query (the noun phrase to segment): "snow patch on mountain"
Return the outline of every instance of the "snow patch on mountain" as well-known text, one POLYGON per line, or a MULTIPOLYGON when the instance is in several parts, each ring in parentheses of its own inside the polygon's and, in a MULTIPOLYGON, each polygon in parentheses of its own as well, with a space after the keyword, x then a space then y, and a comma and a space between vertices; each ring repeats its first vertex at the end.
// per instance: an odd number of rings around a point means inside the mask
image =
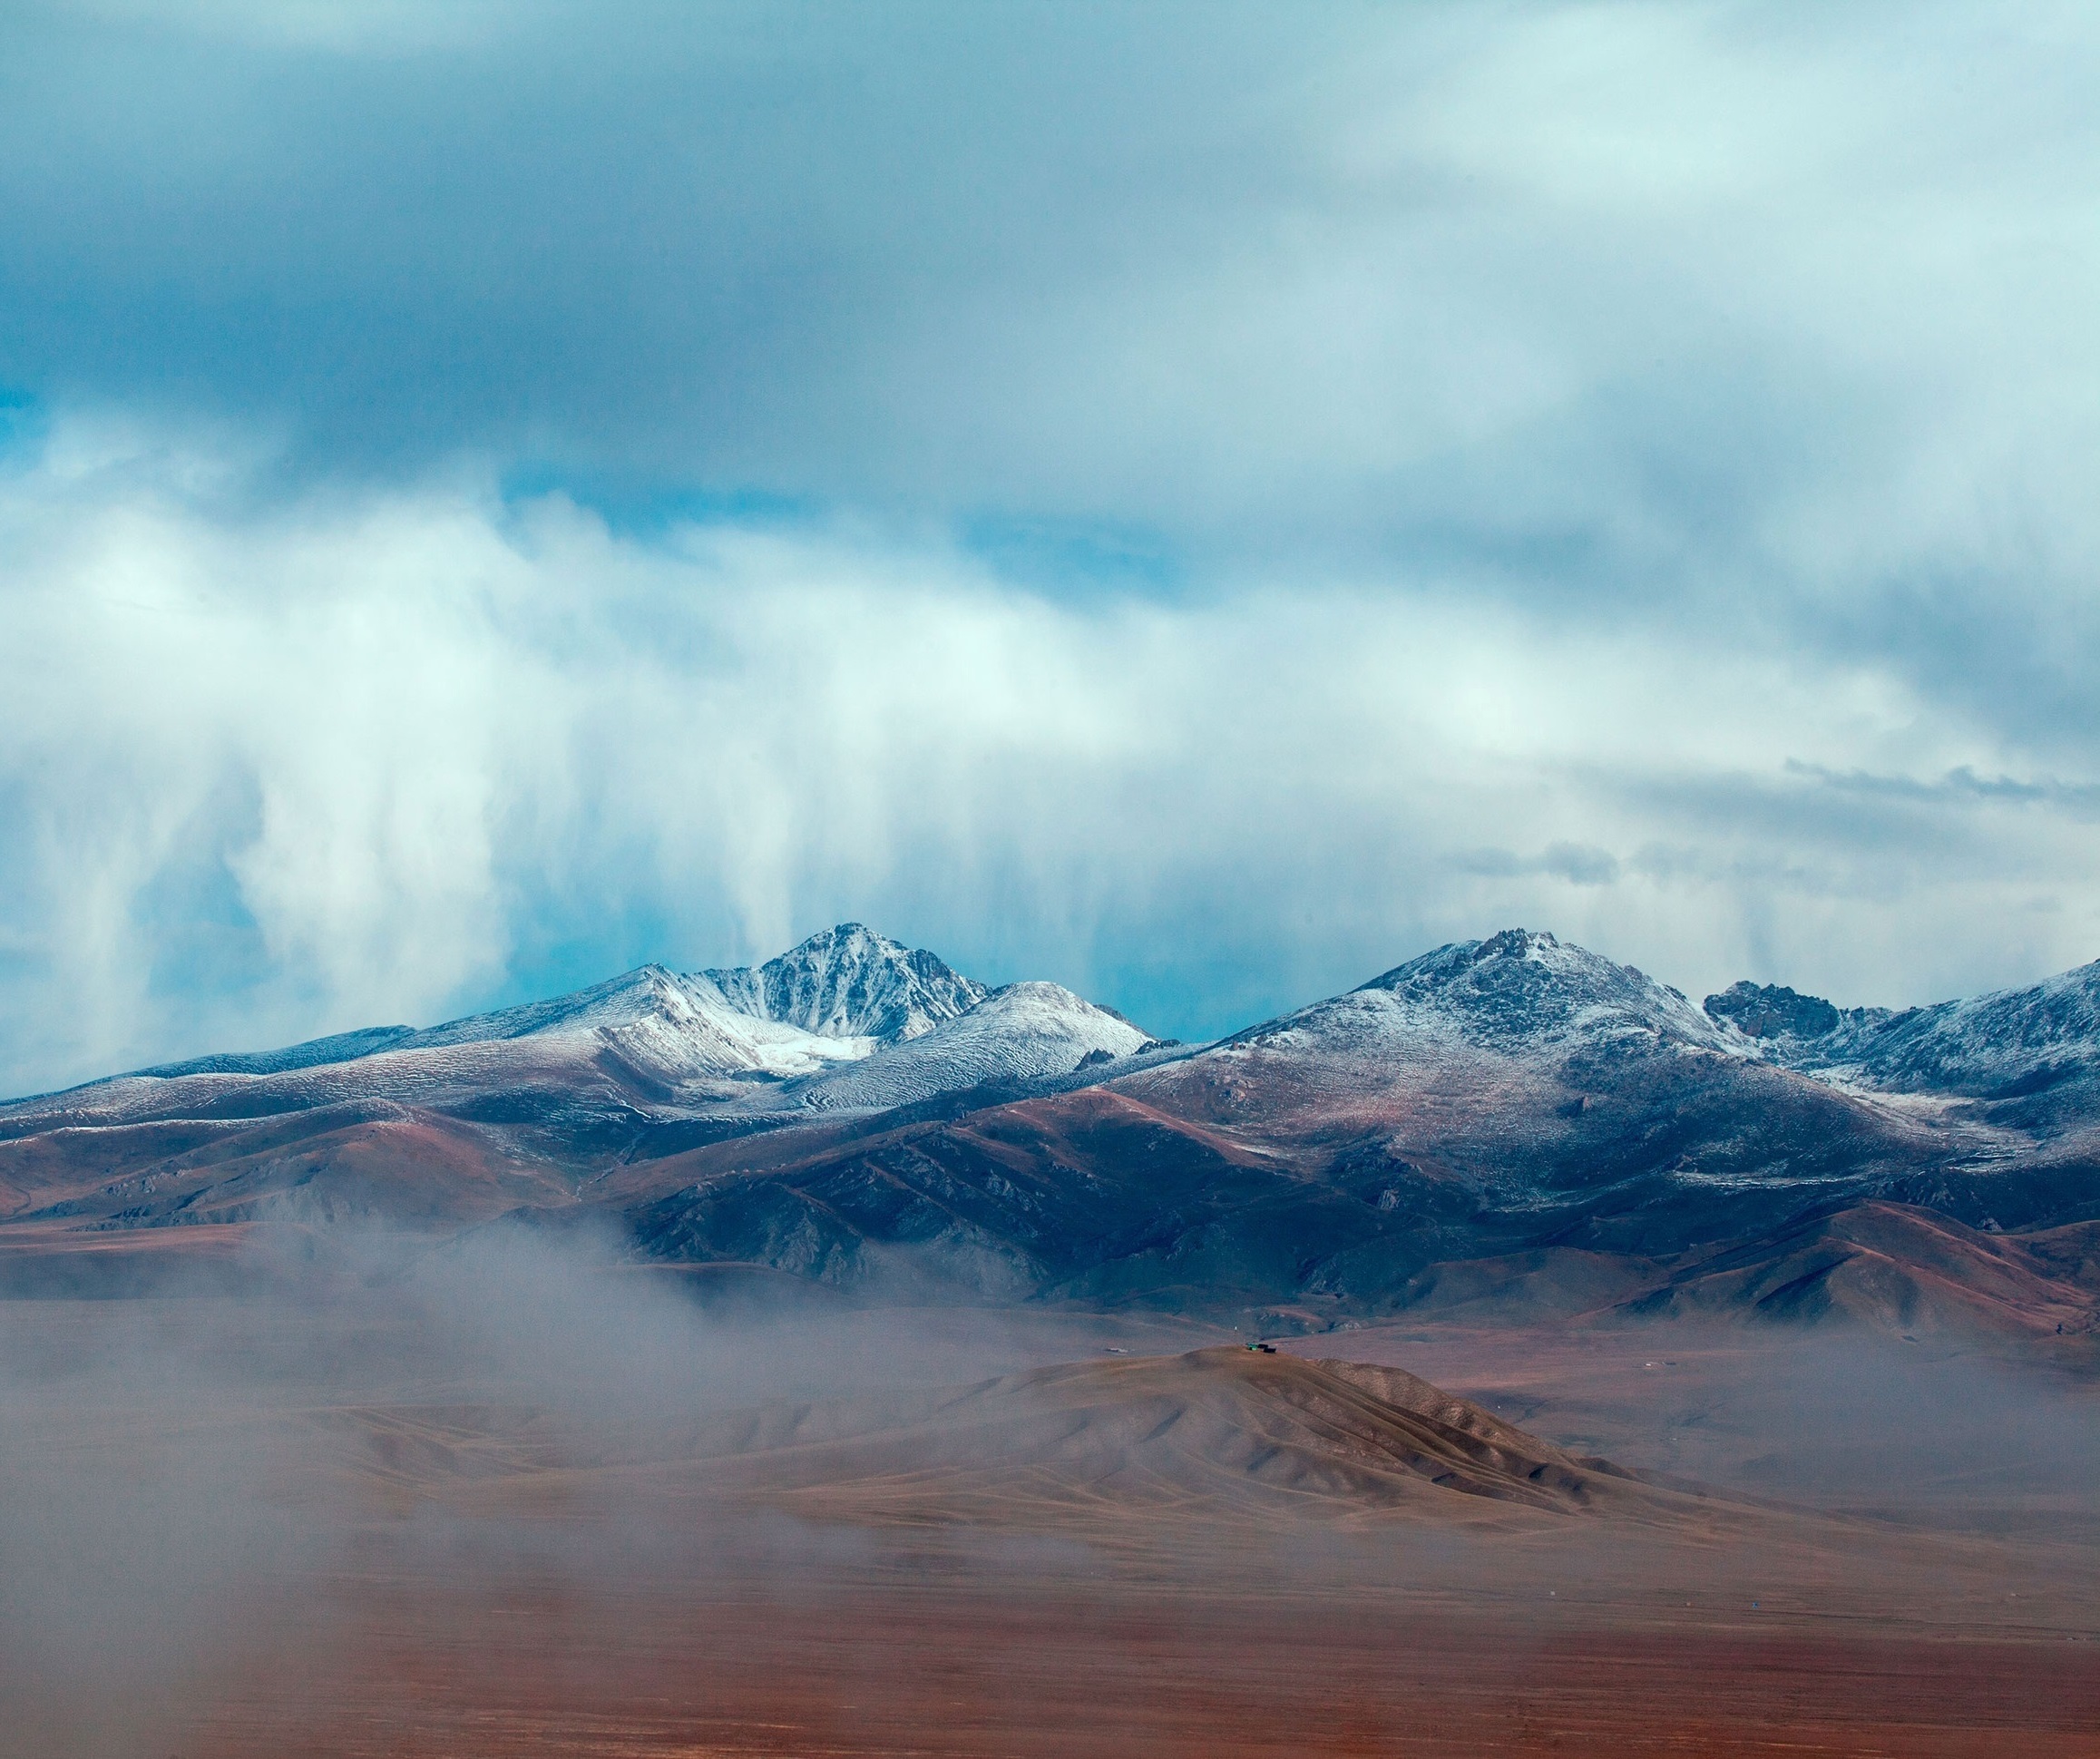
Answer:
POLYGON ((713 986, 651 964, 564 997, 455 1021, 418 1032, 389 1048, 389 1053, 532 1038, 589 1038, 617 1051, 639 1070, 671 1081, 754 1073, 786 1078, 869 1053, 873 1040, 815 1034, 790 1024, 755 1017, 727 1004, 713 986))
MULTIPOLYGON (((1788 1012, 1793 1029, 1771 1032, 1763 1049, 1773 1060, 1827 1080, 1895 1093, 1934 1093, 1991 1100, 2026 1098, 2100 1071, 2100 961, 2030 985, 1897 1012, 1883 1008, 1836 1010, 1812 997, 1801 997, 1788 1012), (1827 1031, 1799 1030, 1822 1024, 1827 1031)), ((1709 1014, 1771 995, 1792 997, 1794 993, 1741 983, 1706 1002, 1709 1014)))
POLYGON ((885 1109, 986 1083, 1016 1084, 1070 1074, 1084 1068, 1109 1066, 1158 1042, 1121 1017, 1051 982, 1025 982, 991 992, 972 1009, 902 1043, 880 1049, 864 1060, 794 1083, 787 1093, 804 1106, 829 1109, 885 1109))
POLYGON ((1448 944, 1373 979, 1352 996, 1391 998, 1378 1016, 1388 1030, 1456 1039, 1503 1051, 1539 1049, 1577 1041, 1588 1043, 1628 1039, 1732 1052, 1729 1037, 1680 992, 1660 983, 1631 965, 1620 965, 1547 933, 1512 928, 1482 941, 1448 944))

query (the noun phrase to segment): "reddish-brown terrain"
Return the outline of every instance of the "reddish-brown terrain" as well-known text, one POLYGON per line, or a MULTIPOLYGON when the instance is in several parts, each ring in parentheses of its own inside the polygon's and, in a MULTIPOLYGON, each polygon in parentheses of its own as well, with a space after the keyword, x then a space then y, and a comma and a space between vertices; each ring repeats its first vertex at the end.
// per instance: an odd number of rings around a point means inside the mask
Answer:
POLYGON ((368 1255, 244 1295, 0 1303, 5 1382, 0 1751, 36 1755, 1353 1753, 2067 1754, 2100 1751, 2100 1504, 2090 1470, 2100 1404, 2082 1374, 1952 1344, 1839 1344, 1693 1324, 1366 1327, 1262 1355, 1191 1321, 693 1302, 656 1277, 595 1269, 539 1246, 415 1256, 382 1242, 368 1255))
POLYGON ((484 1594, 448 1594, 441 1582, 397 1577, 365 1584, 355 1637, 298 1659, 295 1691, 281 1672, 235 1683, 187 1735, 187 1752, 232 1755, 672 1754, 1707 1754, 2071 1755, 2095 1753, 2100 1722, 2100 1653, 2052 1629, 1913 1630, 1856 1618, 1697 1615, 1644 1620, 1609 1609, 1486 1608, 1403 1590, 1346 1597, 1198 1578, 1177 1585, 1044 1581, 1027 1569, 952 1571, 929 1583, 902 1566, 896 1581, 773 1580, 700 1593, 658 1582, 583 1596, 525 1580, 484 1594))

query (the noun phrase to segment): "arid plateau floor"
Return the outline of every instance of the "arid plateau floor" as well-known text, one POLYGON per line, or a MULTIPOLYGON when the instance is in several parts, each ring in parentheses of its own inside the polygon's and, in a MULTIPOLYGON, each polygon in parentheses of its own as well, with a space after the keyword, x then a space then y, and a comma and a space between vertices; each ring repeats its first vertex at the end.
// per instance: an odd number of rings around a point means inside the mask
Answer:
POLYGON ((1189 1321, 939 1311, 697 1312, 684 1296, 540 1264, 541 1297, 515 1302, 516 1267, 364 1276, 282 1297, 0 1303, 5 1355, 0 1751, 25 1755, 966 1754, 2064 1754, 2100 1753, 2100 1393, 2082 1375, 1946 1341, 1675 1328, 1376 1328, 1297 1340, 1268 1357, 1189 1321))

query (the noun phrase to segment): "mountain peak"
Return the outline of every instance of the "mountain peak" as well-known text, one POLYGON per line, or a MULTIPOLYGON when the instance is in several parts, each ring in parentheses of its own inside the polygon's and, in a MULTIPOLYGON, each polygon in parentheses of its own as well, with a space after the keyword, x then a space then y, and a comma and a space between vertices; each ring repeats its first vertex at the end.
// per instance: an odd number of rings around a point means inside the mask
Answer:
POLYGON ((1749 1038, 1763 1040, 1778 1038, 1813 1039, 1825 1037, 1838 1029, 1841 1019, 1839 1009, 1823 998, 1802 994, 1787 986, 1757 984, 1745 980, 1738 982, 1725 991, 1704 998, 1704 1011, 1714 1020, 1731 1023, 1749 1038))
POLYGON ((1560 945, 1554 934, 1546 931, 1530 931, 1519 927, 1500 931, 1474 945, 1473 957, 1476 963, 1485 959, 1501 957, 1527 958, 1537 956, 1542 958, 1560 945))
POLYGON ((1680 992, 1630 965, 1623 965, 1545 932, 1511 927, 1479 942, 1450 943, 1361 985, 1363 992, 1382 991, 1492 1042, 1524 1041, 1577 1031, 1590 1035, 1632 1030, 1652 1032, 1680 1042, 1715 1043, 1718 1029, 1680 992))
POLYGON ((819 933, 757 968, 716 969, 700 973, 733 1006, 745 1012, 830 1038, 872 1038, 893 1043, 915 1038, 974 1006, 986 993, 983 986, 954 971, 931 952, 908 948, 859 923, 848 922, 819 933))

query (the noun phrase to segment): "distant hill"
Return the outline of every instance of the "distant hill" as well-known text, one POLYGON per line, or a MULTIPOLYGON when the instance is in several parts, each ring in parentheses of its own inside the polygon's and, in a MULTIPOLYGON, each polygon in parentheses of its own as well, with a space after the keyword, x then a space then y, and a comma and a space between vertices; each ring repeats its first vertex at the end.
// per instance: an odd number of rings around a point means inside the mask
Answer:
POLYGON ((1537 1531, 1593 1520, 1697 1531, 1755 1520, 1754 1510, 1714 1495, 1648 1480, 1598 1458, 1579 1458, 1400 1369, 1229 1348, 1066 1363, 967 1385, 769 1406, 601 1438, 462 1432, 488 1408, 360 1408, 335 1417, 360 1474, 382 1490, 440 1496, 458 1482, 461 1455, 471 1457, 474 1495, 530 1497, 537 1479, 557 1480, 568 1492, 640 1466, 712 1501, 750 1499, 808 1518, 868 1526, 968 1523, 1029 1529, 1094 1529, 1124 1515, 1245 1524, 1402 1522, 1537 1531))

